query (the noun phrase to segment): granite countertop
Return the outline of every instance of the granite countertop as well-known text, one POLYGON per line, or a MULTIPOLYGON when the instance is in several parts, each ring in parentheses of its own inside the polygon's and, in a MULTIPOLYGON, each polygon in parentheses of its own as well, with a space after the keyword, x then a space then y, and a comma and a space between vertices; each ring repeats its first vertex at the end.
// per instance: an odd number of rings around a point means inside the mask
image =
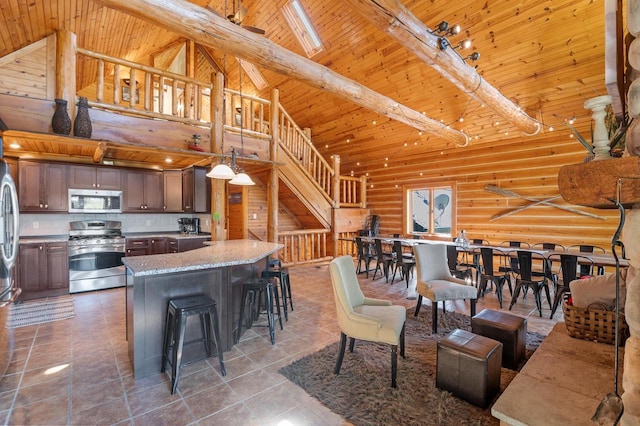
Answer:
POLYGON ((252 240, 229 240, 225 241, 214 241, 207 243, 206 247, 179 253, 164 254, 143 256, 123 257, 123 262, 133 276, 137 277, 217 268, 252 263, 257 261, 281 249, 284 245, 275 243, 252 240))
MULTIPOLYGON (((166 231, 164 232, 160 231, 152 232, 141 232, 123 233, 124 238, 163 238, 186 239, 204 238, 208 239, 212 236, 210 233, 188 234, 166 231)), ((69 234, 63 234, 61 235, 26 236, 20 236, 19 243, 32 243, 69 242, 69 234)))
POLYGON ((60 243, 69 241, 69 234, 65 235, 61 235, 41 236, 19 236, 19 243, 46 243, 55 242, 60 243))
POLYGON ((208 233, 188 234, 189 233, 172 232, 166 231, 168 232, 127 232, 122 234, 126 238, 166 238, 183 239, 206 238, 210 238, 212 234, 208 233))

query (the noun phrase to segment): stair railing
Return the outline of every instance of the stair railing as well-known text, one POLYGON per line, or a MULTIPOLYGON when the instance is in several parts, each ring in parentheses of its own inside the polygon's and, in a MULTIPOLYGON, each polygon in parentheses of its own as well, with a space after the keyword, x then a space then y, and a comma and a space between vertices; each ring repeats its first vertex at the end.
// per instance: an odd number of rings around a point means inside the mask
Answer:
POLYGON ((302 167, 309 176, 317 183, 328 199, 332 199, 332 186, 334 171, 330 164, 323 158, 313 145, 310 139, 298 125, 293 120, 285 110, 279 104, 280 146, 286 149, 293 158, 297 159, 302 167))

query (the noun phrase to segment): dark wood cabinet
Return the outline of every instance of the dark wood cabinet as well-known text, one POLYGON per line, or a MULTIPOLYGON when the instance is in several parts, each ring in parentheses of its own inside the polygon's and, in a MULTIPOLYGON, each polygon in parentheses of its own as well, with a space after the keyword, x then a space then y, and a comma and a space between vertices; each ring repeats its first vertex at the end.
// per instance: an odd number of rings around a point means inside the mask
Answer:
POLYGON ((207 169, 199 167, 193 167, 183 171, 183 208, 185 212, 196 213, 209 213, 211 210, 211 184, 210 179, 206 177, 207 169))
POLYGON ((151 254, 149 252, 149 238, 125 238, 126 249, 125 247, 126 252, 126 256, 138 256, 151 254))
POLYGON ((164 212, 183 212, 183 172, 180 170, 163 171, 164 183, 164 212))
POLYGON ((23 293, 31 293, 53 291, 57 293, 67 293, 69 288, 69 269, 68 246, 68 242, 52 242, 48 243, 21 243, 19 246, 19 257, 18 261, 19 269, 18 281, 23 293))
POLYGON ((121 170, 109 167, 103 167, 79 165, 71 165, 69 168, 69 188, 78 189, 93 189, 118 190, 122 190, 121 175, 121 170))
POLYGON ((26 161, 19 161, 19 197, 20 211, 41 212, 66 212, 68 209, 68 192, 67 165, 54 163, 46 163, 26 161))
POLYGON ((177 239, 177 252, 183 252, 192 250, 204 247, 204 242, 211 239, 208 237, 196 237, 192 238, 185 238, 177 239))
POLYGON ((134 256, 173 253, 183 252, 204 247, 204 242, 210 240, 210 237, 176 238, 154 237, 148 238, 126 238, 126 256, 134 256))
POLYGON ((167 238, 151 238, 149 241, 149 254, 164 254, 168 252, 168 242, 167 238))
POLYGON ((163 191, 164 181, 162 172, 127 170, 122 173, 124 173, 124 187, 123 194, 124 202, 123 211, 128 212, 160 212, 164 211, 164 195, 163 191))

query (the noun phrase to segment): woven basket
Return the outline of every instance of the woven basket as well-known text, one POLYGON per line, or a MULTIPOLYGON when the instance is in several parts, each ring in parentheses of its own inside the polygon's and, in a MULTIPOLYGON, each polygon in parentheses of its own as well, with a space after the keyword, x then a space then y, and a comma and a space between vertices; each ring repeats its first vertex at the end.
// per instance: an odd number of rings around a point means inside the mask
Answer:
MULTIPOLYGON (((569 305, 564 301, 562 307, 566 326, 568 333, 571 337, 610 344, 615 344, 615 311, 607 310, 605 306, 600 304, 592 304, 585 308, 569 305)), ((624 314, 621 313, 619 320, 620 327, 619 342, 622 347, 629 336, 629 331, 624 314)))

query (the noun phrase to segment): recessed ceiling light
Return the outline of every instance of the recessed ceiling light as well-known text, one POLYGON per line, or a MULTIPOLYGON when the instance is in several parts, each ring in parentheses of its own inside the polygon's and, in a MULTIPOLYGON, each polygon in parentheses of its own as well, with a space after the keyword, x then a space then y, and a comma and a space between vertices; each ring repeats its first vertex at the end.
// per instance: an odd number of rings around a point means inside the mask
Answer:
POLYGON ((167 163, 172 163, 173 160, 170 158, 166 158, 165 161, 167 163))
POLYGON ((10 148, 15 149, 19 149, 22 147, 19 144, 14 142, 9 145, 10 148))

